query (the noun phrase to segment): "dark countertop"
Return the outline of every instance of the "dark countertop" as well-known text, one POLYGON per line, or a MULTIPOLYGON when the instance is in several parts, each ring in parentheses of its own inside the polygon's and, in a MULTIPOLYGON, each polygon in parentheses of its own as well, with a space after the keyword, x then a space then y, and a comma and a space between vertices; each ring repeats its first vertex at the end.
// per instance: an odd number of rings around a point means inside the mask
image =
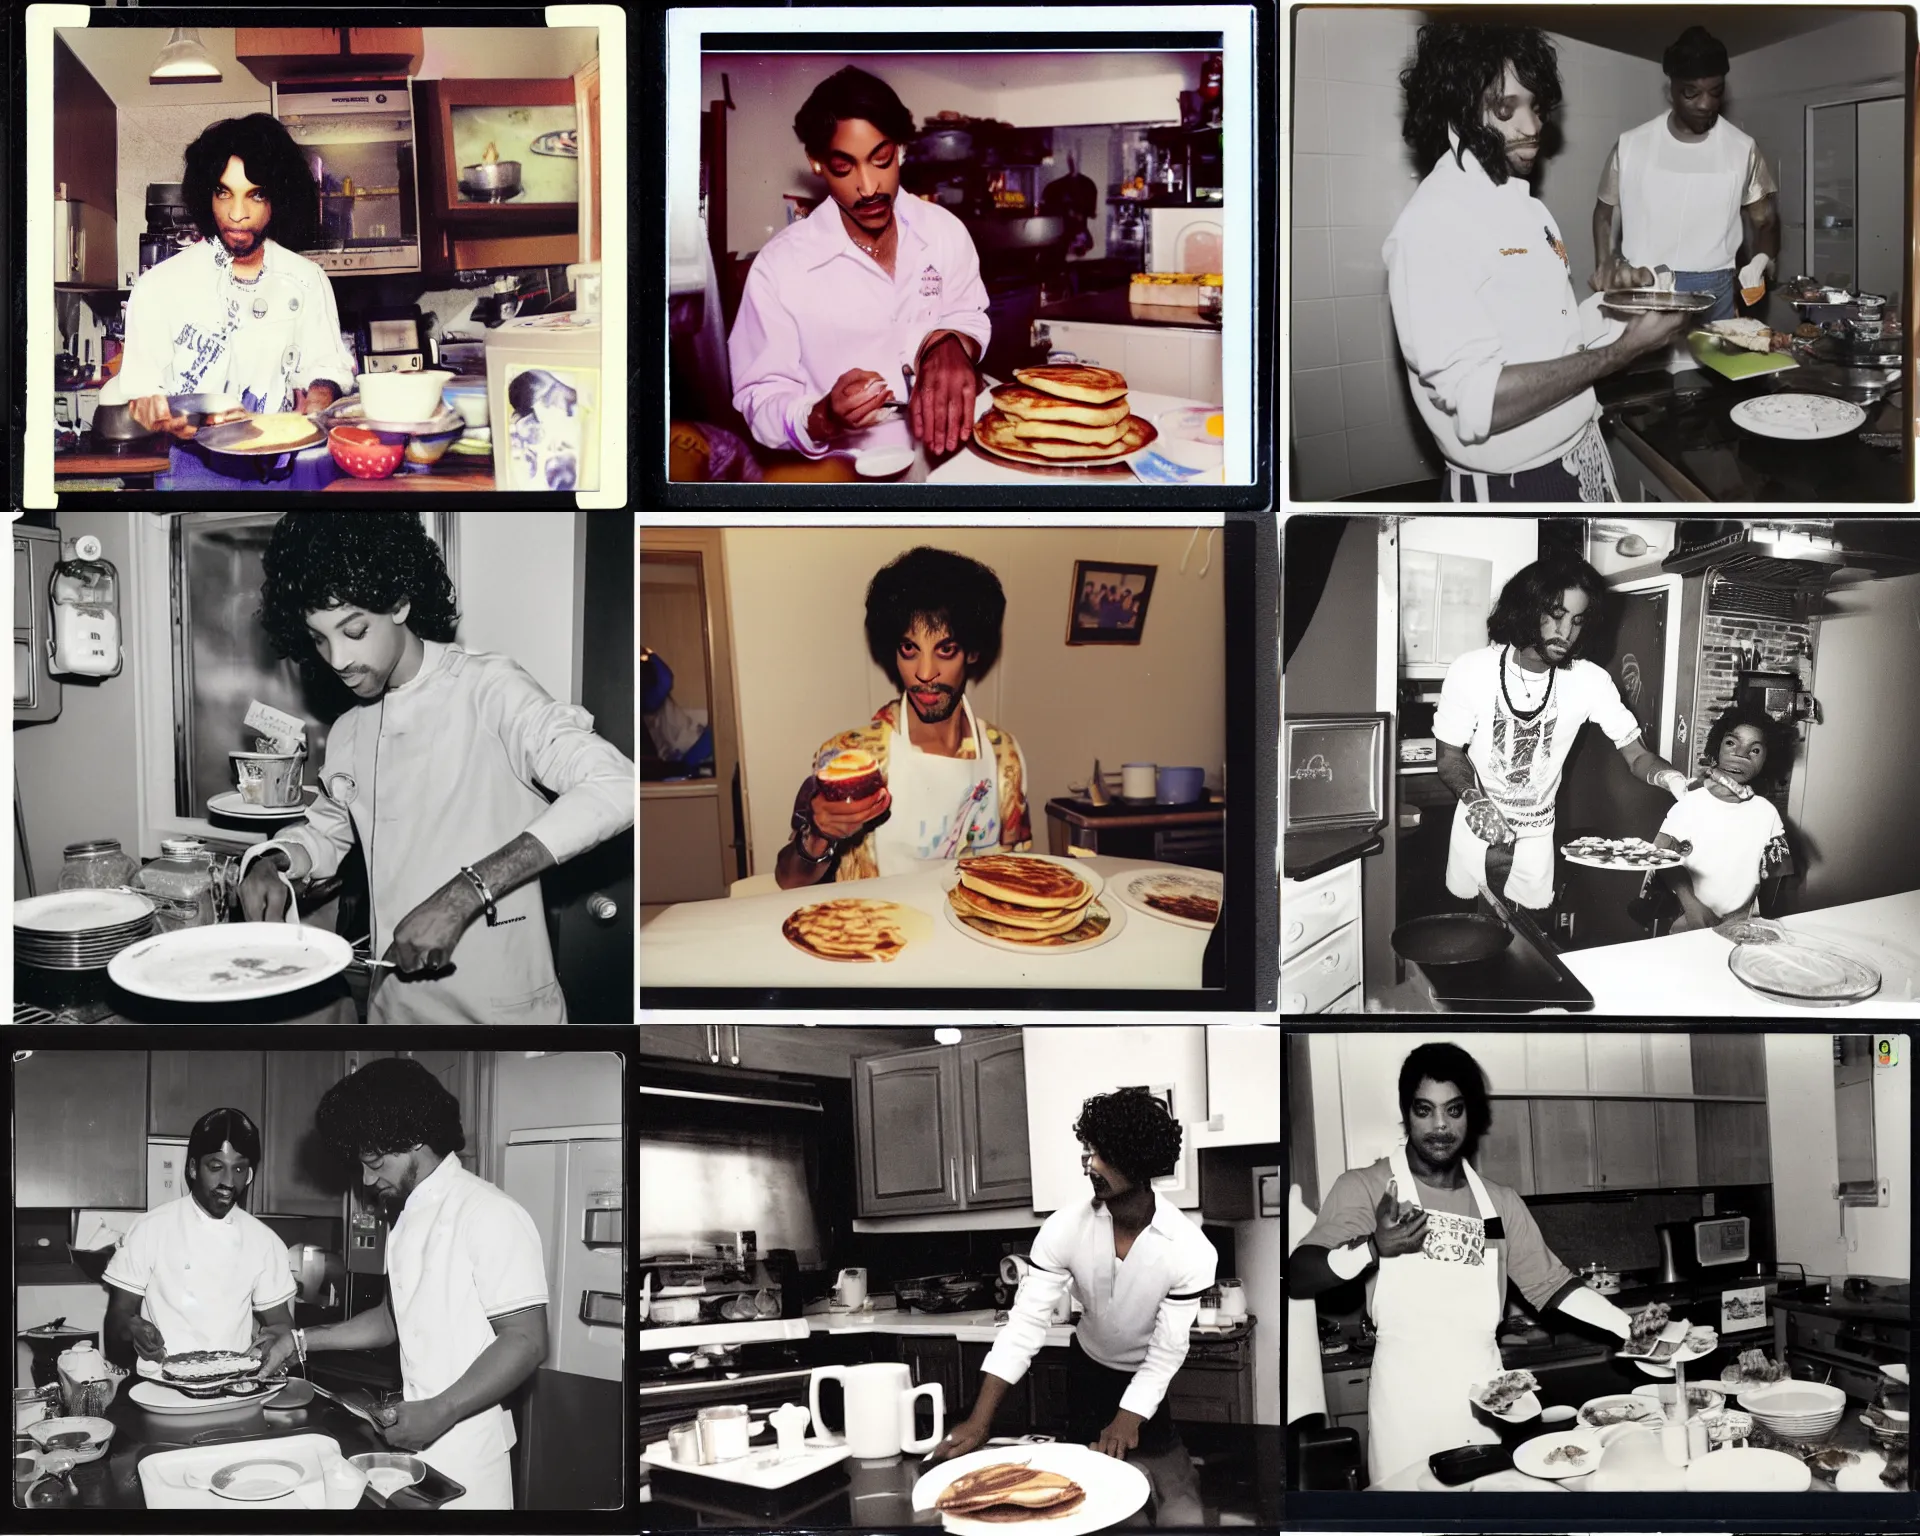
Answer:
MULTIPOLYGON (((1703 369, 1687 369, 1666 378, 1642 372, 1601 381, 1595 389, 1603 409, 1602 426, 1609 436, 1618 436, 1622 428, 1648 450, 1711 501, 1824 503, 1836 500, 1906 502, 1908 469, 1904 450, 1871 448, 1859 443, 1857 433, 1815 442, 1793 442, 1760 437, 1733 424, 1728 413, 1745 398, 1795 388, 1793 370, 1735 382, 1703 369)), ((1880 407, 1868 405, 1866 428, 1874 424, 1880 407)))
MULTIPOLYGON (((910 1492, 923 1471, 917 1456, 907 1455, 882 1461, 845 1461, 763 1502, 756 1491, 642 1467, 640 1531, 716 1529, 898 1530, 908 1528, 941 1528, 938 1512, 913 1513, 910 1492)), ((1192 1462, 1207 1526, 1231 1523, 1277 1530, 1280 1516, 1282 1433, 1280 1426, 1179 1422, 1176 1427, 1192 1462)))
POLYGON ((1287 833, 1283 840, 1283 864, 1285 877, 1289 879, 1305 879, 1352 861, 1378 852, 1385 846, 1378 828, 1345 828, 1322 831, 1287 833))
POLYGON ((1033 320, 1117 324, 1134 324, 1151 327, 1202 331, 1217 335, 1223 330, 1221 320, 1201 318, 1197 310, 1170 306, 1135 306, 1128 301, 1129 286, 1074 296, 1034 310, 1033 320))
POLYGON ((1895 1287, 1877 1286, 1865 1297, 1857 1299, 1845 1296, 1836 1283, 1830 1298, 1823 1295, 1817 1286, 1805 1294, 1786 1291, 1772 1298, 1776 1309, 1823 1314, 1839 1318, 1896 1322, 1910 1325, 1912 1316, 1911 1286, 1904 1283, 1895 1287))
POLYGON ((1435 1003, 1442 1011, 1527 1012, 1546 1007, 1558 1007, 1573 1012, 1590 1011, 1595 1000, 1560 960, 1557 949, 1532 920, 1515 909, 1509 924, 1514 938, 1503 950, 1486 960, 1470 963, 1428 967, 1409 962, 1410 968, 1419 971, 1430 986, 1435 1003))

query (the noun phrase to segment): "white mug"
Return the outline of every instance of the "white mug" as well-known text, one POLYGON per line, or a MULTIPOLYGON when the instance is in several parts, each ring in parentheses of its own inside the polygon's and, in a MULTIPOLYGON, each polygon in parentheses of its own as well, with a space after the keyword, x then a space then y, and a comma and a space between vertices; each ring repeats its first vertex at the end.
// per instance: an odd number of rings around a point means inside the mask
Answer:
POLYGON ((854 1458, 871 1460, 897 1456, 904 1451, 919 1454, 933 1449, 945 1436, 944 1388, 937 1382, 913 1388, 908 1367, 902 1363, 882 1362, 850 1366, 815 1367, 809 1385, 809 1408, 818 1439, 825 1444, 847 1444, 854 1458), (845 1423, 840 1431, 830 1431, 821 1413, 820 1386, 824 1380, 838 1380, 843 1390, 845 1423), (914 1400, 924 1394, 930 1396, 933 1412, 932 1434, 924 1440, 913 1440, 914 1400))
POLYGON ((1126 799, 1148 801, 1155 800, 1157 791, 1157 763, 1127 763, 1122 766, 1122 793, 1126 799))
POLYGON ((1207 1327, 1216 1326, 1218 1319, 1218 1308, 1203 1306, 1198 1309, 1196 1320, 1199 1326, 1207 1327))
POLYGON ((848 1268, 841 1270, 834 1286, 835 1297, 842 1305, 851 1309, 860 1307, 867 1298, 867 1271, 863 1268, 848 1268))

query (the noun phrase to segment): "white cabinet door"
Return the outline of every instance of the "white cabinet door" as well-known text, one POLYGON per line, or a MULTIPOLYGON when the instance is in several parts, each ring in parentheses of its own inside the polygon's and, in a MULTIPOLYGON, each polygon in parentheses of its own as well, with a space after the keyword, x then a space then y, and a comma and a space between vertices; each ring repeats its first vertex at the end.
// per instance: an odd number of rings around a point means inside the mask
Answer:
POLYGON ((1280 1137, 1279 1075, 1280 1069, 1280 1029, 1268 1024, 1207 1025, 1206 1030, 1207 1122, 1193 1129, 1195 1147, 1220 1147, 1277 1143, 1280 1137))
POLYGON ((1646 1077, 1643 1062, 1643 1034, 1635 1032, 1590 1033, 1586 1036, 1587 1050, 1588 1087, 1596 1093, 1624 1092, 1637 1093, 1646 1091, 1646 1077))
POLYGON ((1519 1094, 1527 1088, 1525 1057, 1526 1036, 1521 1033, 1488 1033, 1472 1035, 1461 1042, 1483 1069, 1490 1092, 1496 1094, 1519 1094))
POLYGON ((1340 1093, 1347 1168, 1361 1168, 1384 1156, 1403 1141, 1397 1087, 1399 1071, 1408 1053, 1417 1045, 1431 1041, 1459 1039, 1456 1033, 1422 1033, 1398 1031, 1339 1035, 1340 1093))
POLYGON ((1677 1033, 1650 1033, 1647 1037, 1648 1049, 1649 1087, 1652 1092, 1664 1094, 1690 1094, 1694 1091, 1691 1047, 1689 1035, 1677 1033))
POLYGON ((1585 1036, 1579 1032, 1530 1034, 1526 1036, 1526 1086, 1529 1091, 1554 1090, 1584 1091, 1588 1088, 1585 1036))
POLYGON ((1194 1127, 1204 1123, 1206 1107, 1206 1043, 1202 1029, 1176 1026, 1102 1027, 1097 1029, 1030 1027, 1023 1032, 1034 1211, 1046 1212, 1087 1197, 1089 1187, 1080 1172, 1080 1148, 1072 1128, 1087 1097, 1125 1086, 1146 1086, 1171 1100, 1173 1112, 1184 1128, 1182 1154, 1174 1176, 1154 1181, 1154 1186, 1182 1208, 1197 1208, 1199 1200, 1194 1127))

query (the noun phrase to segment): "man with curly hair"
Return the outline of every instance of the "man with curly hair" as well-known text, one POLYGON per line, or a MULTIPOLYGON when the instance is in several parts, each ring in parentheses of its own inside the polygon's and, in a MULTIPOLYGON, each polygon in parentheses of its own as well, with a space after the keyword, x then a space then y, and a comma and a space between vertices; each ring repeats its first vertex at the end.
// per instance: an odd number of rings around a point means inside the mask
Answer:
MULTIPOLYGON (((130 290, 122 368, 101 389, 101 403, 125 403, 141 427, 173 435, 174 489, 195 485, 229 489, 234 482, 207 467, 187 445, 198 431, 168 405, 168 395, 221 392, 238 396, 248 413, 314 412, 351 390, 355 363, 343 343, 335 297, 325 271, 298 251, 312 243, 318 229, 318 193, 308 164, 282 124, 267 113, 256 113, 210 125, 186 150, 183 193, 202 239, 145 272, 130 290)), ((290 480, 269 483, 272 487, 316 488, 290 480)))
POLYGON ((964 854, 1024 851, 1032 847, 1023 758, 1011 734, 977 718, 964 690, 993 666, 1001 647, 1005 592, 991 568, 954 552, 921 546, 900 556, 873 577, 865 605, 869 655, 903 694, 877 711, 869 723, 824 742, 815 757, 816 776, 839 752, 863 751, 875 758, 881 786, 853 801, 828 797, 813 774, 801 784, 792 813, 793 838, 778 855, 775 877, 786 890, 832 877, 842 881, 910 871, 921 860, 952 860, 964 854))
POLYGON ((414 512, 289 512, 276 526, 264 559, 263 622, 276 648, 323 688, 337 679, 356 702, 331 725, 319 779, 321 794, 300 820, 252 850, 243 861, 240 901, 247 920, 277 920, 288 913, 292 879, 333 874, 359 835, 368 872, 372 953, 397 968, 372 987, 369 1023, 564 1023, 567 1013, 548 938, 538 876, 633 826, 637 803, 636 766, 594 730, 587 711, 555 700, 514 660, 456 645, 454 591, 440 554, 414 512))
POLYGON ((1215 1282, 1219 1256, 1198 1225, 1150 1184, 1152 1179, 1174 1172, 1181 1156, 1182 1130, 1165 1105, 1142 1086, 1090 1096, 1073 1126, 1091 1198, 1056 1209, 1035 1236, 1016 1300, 983 1364, 979 1395, 972 1413, 935 1448, 941 1460, 984 1445, 1004 1395, 1023 1376, 1044 1339, 1056 1305, 1070 1293, 1083 1307, 1070 1347, 1069 1414, 1072 1440, 1117 1458, 1138 1450, 1155 1485, 1157 1525, 1200 1524, 1200 1502, 1164 1394, 1186 1356, 1201 1297, 1215 1282))
POLYGON ((1561 91, 1554 49, 1538 29, 1439 20, 1420 27, 1416 60, 1399 78, 1407 100, 1403 136, 1429 170, 1382 246, 1394 324, 1414 403, 1446 462, 1448 499, 1456 501, 1617 501, 1593 384, 1679 335, 1684 316, 1640 313, 1622 325, 1593 316, 1589 335, 1572 289, 1566 246, 1549 210, 1527 186, 1561 91))
POLYGON ((375 1059, 325 1091, 314 1115, 323 1142, 360 1165, 359 1195, 388 1217, 387 1299, 343 1322, 306 1328, 270 1327, 255 1344, 265 1374, 315 1353, 399 1346, 405 1401, 381 1410, 384 1439, 397 1449, 415 1453, 468 1490, 443 1508, 512 1509, 513 1497, 508 1454, 517 1437, 503 1402, 539 1367, 548 1350, 546 1269, 539 1230, 525 1208, 500 1189, 465 1170, 456 1154, 466 1146, 458 1101, 423 1064, 408 1057, 375 1059))

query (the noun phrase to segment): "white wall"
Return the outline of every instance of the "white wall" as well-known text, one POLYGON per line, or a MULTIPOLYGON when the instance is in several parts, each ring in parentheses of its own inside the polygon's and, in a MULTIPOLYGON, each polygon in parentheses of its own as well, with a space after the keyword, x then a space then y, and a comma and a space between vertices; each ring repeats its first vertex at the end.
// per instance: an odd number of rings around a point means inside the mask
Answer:
POLYGON ((1337 1035, 1316 1031, 1308 1036, 1312 1094, 1317 1188, 1302 1191, 1317 1213, 1336 1177, 1347 1168, 1337 1035))
POLYGON ((1512 576, 1539 557, 1538 524, 1532 519, 1492 519, 1481 516, 1434 517, 1417 515, 1400 523, 1400 547, 1403 554, 1408 550, 1465 556, 1491 561, 1491 598, 1497 601, 1501 589, 1512 576))
POLYGON ((453 573, 461 618, 457 640, 467 649, 505 653, 527 669, 556 700, 576 700, 572 637, 576 624, 575 517, 547 512, 467 512, 459 515, 455 539, 458 567, 453 573))
POLYGON ((1023 753, 1036 845, 1045 848, 1045 802, 1088 776, 1097 757, 1108 770, 1130 760, 1201 766, 1218 787, 1225 728, 1222 573, 1216 536, 1213 567, 1201 578, 1207 532, 1201 529, 1186 576, 1178 570, 1193 529, 1115 528, 731 528, 724 533, 741 735, 741 756, 755 871, 767 871, 789 836, 792 798, 826 738, 867 721, 899 688, 872 663, 862 628, 866 587, 875 572, 899 554, 922 543, 956 551, 990 565, 1006 589, 1007 607, 1001 660, 968 694, 978 715, 1012 732, 1023 753), (1067 607, 1075 559, 1131 561, 1159 567, 1140 646, 1066 646, 1067 607))
POLYGON ((508 1132, 518 1129, 624 1123, 619 1055, 614 1052, 568 1052, 528 1059, 523 1051, 495 1052, 494 1129, 503 1145, 508 1132))
POLYGON ((1277 1425, 1282 1423, 1280 1408, 1279 1342, 1286 1323, 1280 1276, 1281 1222, 1278 1216, 1242 1220, 1234 1224, 1236 1261, 1250 1311, 1258 1318, 1253 1366, 1254 1382, 1254 1423, 1277 1425))
POLYGON ((1837 1177, 1831 1036, 1823 1034, 1768 1034, 1765 1038, 1766 1074, 1777 1258, 1804 1266, 1810 1275, 1845 1273, 1848 1265, 1831 1188, 1837 1177))
POLYGON ((1913 1112, 1911 1093, 1911 1035, 1899 1036, 1898 1060, 1892 1067, 1872 1069, 1876 1162, 1878 1174, 1889 1182, 1889 1204, 1884 1207, 1863 1207, 1848 1211, 1848 1222, 1857 1242, 1848 1255, 1846 1268, 1850 1274, 1912 1279, 1912 1219, 1913 1185, 1911 1151, 1913 1112))

